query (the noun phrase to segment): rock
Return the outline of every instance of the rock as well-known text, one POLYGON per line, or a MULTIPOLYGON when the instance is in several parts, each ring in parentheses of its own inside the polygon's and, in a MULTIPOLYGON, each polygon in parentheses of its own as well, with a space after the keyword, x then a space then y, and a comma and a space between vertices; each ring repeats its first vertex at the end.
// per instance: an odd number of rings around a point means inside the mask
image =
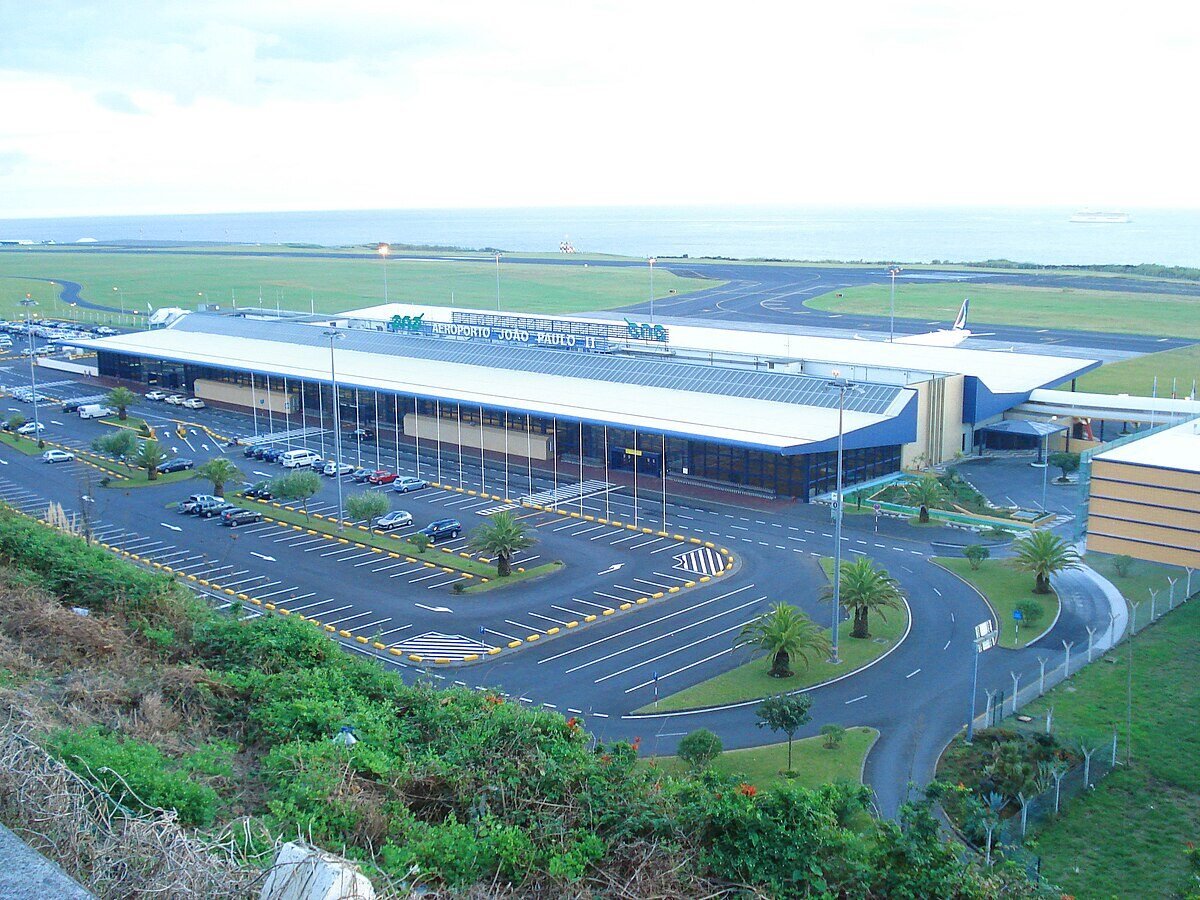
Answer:
POLYGON ((370 881, 350 862, 338 856, 298 842, 288 842, 280 848, 260 894, 260 900, 374 900, 375 894, 370 881))

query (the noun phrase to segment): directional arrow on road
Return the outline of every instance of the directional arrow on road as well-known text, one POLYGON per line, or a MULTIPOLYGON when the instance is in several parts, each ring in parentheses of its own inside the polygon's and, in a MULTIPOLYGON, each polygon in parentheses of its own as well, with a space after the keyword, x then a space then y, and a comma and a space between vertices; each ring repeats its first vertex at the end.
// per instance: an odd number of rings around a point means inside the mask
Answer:
POLYGON ((273 556, 266 555, 253 551, 251 551, 251 555, 266 561, 275 562, 276 560, 273 556))
POLYGON ((200 444, 204 450, 209 450, 209 446, 205 443, 200 444))
POLYGON ((159 523, 164 527, 168 529, 176 532, 180 532, 183 530, 181 527, 166 523, 159 523))
POLYGON ((0 464, 4 465, 8 465, 9 464, 8 462, 4 460, 0 460, 0 464))
POLYGON ((428 611, 442 613, 449 613, 453 611, 451 609, 443 606, 433 607, 425 605, 420 603, 416 603, 415 606, 428 611))
POLYGON ((81 501, 84 502, 95 503, 96 501, 91 497, 87 495, 81 496, 81 501))
POLYGON ((62 427, 63 423, 56 420, 51 420, 51 424, 62 427))
POLYGON ((601 576, 612 573, 617 571, 624 567, 624 563, 617 563, 612 565, 606 569, 596 574, 601 576))

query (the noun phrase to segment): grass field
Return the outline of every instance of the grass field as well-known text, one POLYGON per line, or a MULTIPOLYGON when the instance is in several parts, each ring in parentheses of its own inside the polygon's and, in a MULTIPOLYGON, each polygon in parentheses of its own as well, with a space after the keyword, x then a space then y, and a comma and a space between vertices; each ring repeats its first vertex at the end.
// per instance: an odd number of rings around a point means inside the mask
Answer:
MULTIPOLYGON (((1188 877, 1184 843, 1200 837, 1200 749, 1200 656, 1196 647, 1200 629, 1200 603, 1192 601, 1134 637, 1132 677, 1132 767, 1115 771, 1088 795, 1072 802, 1064 816, 1038 833, 1034 849, 1042 858, 1042 874, 1069 894, 1084 898, 1180 896, 1188 877)), ((1112 650, 1116 665, 1098 661, 1024 710, 1037 721, 1053 705, 1057 731, 1066 734, 1088 732, 1107 735, 1117 723, 1124 756, 1128 664, 1127 645, 1112 650)), ((1138 563, 1143 568, 1129 576, 1147 584, 1166 575, 1149 563, 1138 563)))
POLYGON ((1009 560, 985 560, 978 571, 971 570, 968 560, 960 558, 937 558, 936 562, 975 586, 988 600, 997 614, 1000 637, 1000 646, 1010 648, 1024 647, 1048 628, 1058 614, 1059 602, 1056 594, 1040 595, 1033 593, 1034 575, 1015 569, 1009 560), (1036 622, 1022 625, 1018 635, 1012 615, 1018 604, 1035 603, 1043 610, 1036 622))
MULTIPOLYGON (((1057 288, 932 283, 896 285, 896 317, 950 324, 965 297, 972 299, 968 327, 998 324, 1200 338, 1200 298, 1162 294, 1074 290, 1057 288)), ((821 295, 808 303, 813 308, 851 314, 889 315, 890 285, 869 285, 841 289, 839 298, 835 293, 821 295)))
MULTIPOLYGON (((850 637, 853 622, 846 620, 839 626, 839 653, 842 663, 834 665, 823 659, 815 661, 806 669, 802 662, 794 659, 792 667, 796 674, 787 680, 769 677, 770 658, 756 658, 702 682, 660 699, 657 705, 650 703, 636 711, 642 713, 672 711, 748 701, 785 691, 793 691, 844 675, 871 662, 895 645, 908 628, 908 610, 889 612, 886 622, 876 614, 870 618, 870 639, 859 639, 850 637)), ((832 559, 822 558, 821 563, 828 576, 832 569, 832 559)))
POLYGON ((1173 381, 1178 397, 1188 397, 1194 384, 1200 384, 1200 345, 1193 345, 1107 364, 1080 377, 1077 383, 1077 391, 1110 394, 1128 393, 1134 395, 1151 396, 1157 375, 1157 397, 1170 397, 1173 381))
MULTIPOLYGON (((87 318, 85 310, 66 308, 56 300, 59 288, 39 279, 65 279, 83 284, 83 299, 108 306, 145 312, 147 305, 192 308, 201 303, 231 306, 235 293, 238 306, 265 306, 300 311, 343 311, 384 302, 384 263, 378 259, 234 256, 212 252, 180 254, 160 252, 116 253, 59 250, 0 253, 0 318, 20 317, 17 303, 28 291, 40 302, 36 312, 42 317, 87 318)), ((646 268, 505 264, 500 265, 501 309, 545 313, 568 313, 611 308, 647 300, 650 282, 646 268)), ((446 261, 394 258, 386 263, 389 301, 496 309, 496 268, 493 258, 446 261)), ((722 282, 678 277, 665 270, 654 273, 655 294, 660 297, 712 287, 722 282)))
MULTIPOLYGON (((849 728, 839 747, 828 750, 820 736, 793 741, 792 770, 797 773, 792 782, 808 787, 812 787, 838 780, 860 781, 863 763, 878 734, 876 730, 866 727, 849 728)), ((735 774, 762 790, 782 781, 787 762, 787 743, 783 742, 749 749, 724 751, 713 764, 713 769, 726 774, 735 774)), ((669 773, 681 772, 686 767, 677 757, 652 757, 650 763, 669 773)))

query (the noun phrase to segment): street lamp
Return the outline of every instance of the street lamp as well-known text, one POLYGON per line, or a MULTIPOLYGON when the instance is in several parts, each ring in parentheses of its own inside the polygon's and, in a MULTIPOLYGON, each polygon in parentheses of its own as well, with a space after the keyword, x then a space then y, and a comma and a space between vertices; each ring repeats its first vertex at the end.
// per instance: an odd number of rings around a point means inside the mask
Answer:
POLYGON ((838 391, 838 432, 836 485, 834 505, 835 526, 834 531, 834 572, 831 656, 829 661, 833 664, 840 664, 838 645, 841 606, 840 601, 840 575, 843 503, 842 489, 843 471, 844 415, 845 393, 858 390, 858 386, 841 377, 839 370, 834 370, 832 379, 826 383, 828 389, 838 391))
POLYGON ((976 705, 979 655, 996 645, 997 637, 992 620, 990 619, 975 626, 972 682, 971 687, 970 710, 967 727, 966 743, 970 744, 973 740, 976 705))
POLYGON ((388 256, 390 252, 390 245, 386 243, 380 243, 376 251, 380 256, 383 262, 383 276, 384 298, 385 304, 388 303, 388 290, 387 271, 386 264, 388 256))
POLYGON ((496 268, 495 272, 496 276, 496 308, 498 312, 501 310, 500 283, 500 262, 501 254, 497 252, 495 255, 495 260, 496 268))
POLYGON ((115 286, 111 289, 119 294, 121 309, 121 314, 124 315, 126 311, 125 306, 124 294, 123 290, 117 286, 115 286))
POLYGON ((896 266, 889 268, 888 273, 891 279, 891 293, 889 323, 889 342, 894 341, 894 318, 895 296, 895 288, 896 278, 902 271, 901 267, 896 266))
POLYGON ((648 259, 649 271, 649 292, 650 314, 651 323, 654 321, 654 306, 653 267, 656 262, 656 258, 652 257, 648 259))
POLYGON ((324 336, 329 338, 330 350, 330 361, 333 405, 335 422, 334 437, 334 473, 334 477, 337 485, 338 529, 343 531, 343 499, 341 466, 342 462, 341 439, 340 404, 336 375, 334 348, 335 341, 343 339, 344 335, 336 329, 329 329, 322 332, 324 336))
POLYGON ((31 308, 38 305, 38 301, 32 299, 31 295, 27 293, 25 299, 18 302, 25 308, 24 312, 28 342, 30 366, 31 392, 35 429, 35 437, 40 444, 41 425, 40 425, 36 387, 35 359, 33 343, 32 315, 31 308))

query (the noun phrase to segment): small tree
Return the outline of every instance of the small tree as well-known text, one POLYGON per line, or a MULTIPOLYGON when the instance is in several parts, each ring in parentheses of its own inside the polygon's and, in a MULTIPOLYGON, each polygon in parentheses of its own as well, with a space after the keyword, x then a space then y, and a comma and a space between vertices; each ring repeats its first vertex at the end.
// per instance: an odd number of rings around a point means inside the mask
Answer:
POLYGON ((471 536, 469 544, 472 550, 493 556, 496 561, 498 577, 506 577, 511 574, 511 562, 514 552, 531 547, 535 539, 529 532, 527 526, 506 510, 493 515, 488 522, 477 527, 471 536))
POLYGON ((214 457, 198 467, 196 471, 198 475, 212 483, 214 494, 219 497, 224 497, 225 486, 229 482, 241 477, 242 473, 231 461, 223 457, 214 457))
POLYGON ((320 491, 322 484, 320 476, 310 470, 296 470, 272 480, 270 490, 273 496, 284 501, 301 501, 306 520, 310 519, 308 507, 308 501, 320 491))
POLYGON ((147 473, 147 481, 153 481, 158 478, 158 468, 170 458, 170 454, 155 440, 146 440, 141 446, 134 458, 135 465, 139 468, 145 469, 147 473))
POLYGON ((765 699, 755 710, 759 728, 767 728, 774 732, 780 732, 786 734, 788 745, 787 772, 792 772, 792 744, 796 731, 811 719, 809 712, 812 700, 808 694, 779 694, 765 699))
POLYGON ((791 662, 793 657, 799 657, 808 667, 811 656, 818 658, 830 652, 831 644, 828 634, 799 609, 786 603, 776 603, 771 609, 747 623, 742 627, 735 642, 734 647, 750 646, 770 656, 771 664, 768 674, 776 678, 792 677, 791 662))
POLYGON ((825 749, 836 749, 844 738, 848 730, 844 726, 834 723, 829 723, 819 728, 819 733, 825 738, 824 745, 825 749))
MULTIPOLYGON (((842 606, 853 614, 852 638, 865 639, 869 637, 869 615, 873 610, 886 622, 886 609, 900 609, 903 605, 903 595, 897 582, 882 568, 877 568, 870 558, 863 556, 856 559, 844 561, 841 565, 840 593, 839 600, 842 606)), ((829 584, 823 592, 822 599, 826 602, 833 602, 833 585, 829 584)))
POLYGON ((1017 604, 1016 609, 1022 614, 1022 624, 1034 625, 1044 615, 1044 609, 1040 603, 1028 600, 1017 604))
POLYGON ((1062 475, 1055 481, 1066 482, 1069 475, 1079 470, 1081 463, 1081 454, 1073 452, 1058 451, 1048 455, 1047 461, 1049 465, 1060 468, 1062 475))
POLYGON ((705 728, 701 728, 689 733, 680 741, 677 752, 678 757, 696 771, 705 769, 719 756, 723 749, 722 742, 717 735, 705 728))
POLYGON ((127 409, 137 401, 137 395, 127 388, 118 386, 112 389, 106 396, 106 404, 116 409, 118 413, 119 420, 123 421, 127 419, 127 409))
POLYGON ((139 442, 135 433, 127 429, 119 429, 112 432, 98 437, 91 442, 92 449, 119 459, 128 459, 134 457, 139 451, 139 442))
POLYGON ((931 475, 926 475, 915 481, 909 483, 905 489, 906 500, 912 505, 919 507, 919 523, 929 523, 929 507, 938 505, 947 497, 947 491, 937 478, 931 475))
POLYGON ((976 571, 980 569, 982 562, 990 557, 990 550, 987 546, 980 544, 967 545, 963 550, 963 555, 968 561, 971 569, 976 571))
POLYGON ((10 430, 15 431, 25 424, 26 424, 27 420, 25 416, 19 412, 11 414, 6 421, 10 430))
POLYGON ((1133 558, 1127 555, 1118 555, 1113 558, 1112 563, 1113 568, 1117 575, 1123 578, 1128 576, 1133 566, 1134 562, 1133 558))
POLYGON ((410 543, 414 546, 419 553, 423 553, 429 548, 431 541, 429 535, 419 531, 411 535, 408 539, 410 543))
POLYGON ((350 495, 346 498, 345 505, 346 512, 352 521, 364 521, 369 524, 376 518, 385 514, 391 508, 386 496, 373 490, 350 495))

